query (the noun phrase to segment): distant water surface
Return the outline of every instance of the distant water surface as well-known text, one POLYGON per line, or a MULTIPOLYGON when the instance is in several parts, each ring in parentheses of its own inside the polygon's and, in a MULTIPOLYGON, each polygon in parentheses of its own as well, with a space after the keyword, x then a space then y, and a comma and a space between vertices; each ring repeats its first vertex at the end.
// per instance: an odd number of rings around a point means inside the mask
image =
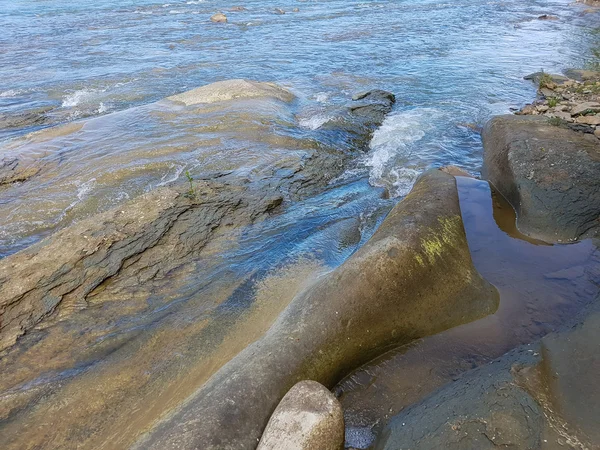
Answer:
POLYGON ((423 168, 433 164, 455 163, 477 173, 482 158, 479 138, 466 124, 481 123, 492 114, 502 113, 531 99, 535 90, 521 76, 542 69, 553 71, 582 64, 587 50, 587 29, 581 26, 584 7, 565 0, 456 0, 443 2, 432 0, 372 1, 334 0, 310 1, 278 0, 233 3, 221 0, 152 1, 62 0, 0 0, 0 110, 3 114, 38 113, 43 117, 31 125, 0 130, 1 140, 42 127, 148 103, 197 86, 227 78, 247 78, 276 81, 293 89, 304 99, 318 104, 308 109, 302 125, 315 128, 327 120, 327 106, 343 100, 349 94, 376 86, 398 94, 397 114, 391 116, 373 142, 373 152, 365 159, 373 184, 388 186, 394 195, 404 195, 423 168), (209 17, 220 10, 228 16, 229 24, 211 24, 209 17), (542 13, 559 16, 557 21, 536 20, 542 13), (236 6, 245 8, 240 11, 229 11, 236 6), (286 12, 277 15, 276 8, 286 12))

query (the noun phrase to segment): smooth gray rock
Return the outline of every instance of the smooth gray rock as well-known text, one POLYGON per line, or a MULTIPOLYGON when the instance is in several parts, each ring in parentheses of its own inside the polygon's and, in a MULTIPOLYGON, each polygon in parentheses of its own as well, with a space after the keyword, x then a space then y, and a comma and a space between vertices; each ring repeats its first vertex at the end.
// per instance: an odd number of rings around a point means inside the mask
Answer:
POLYGON ((344 420, 342 408, 339 402, 328 389, 316 381, 305 380, 294 385, 283 398, 272 415, 261 438, 257 450, 341 450, 344 445, 344 420))
POLYGON ((600 414, 600 390, 596 381, 600 363, 600 313, 594 312, 580 324, 567 331, 549 334, 536 344, 520 347, 487 365, 469 372, 456 381, 443 387, 422 401, 406 409, 392 419, 383 431, 375 447, 376 450, 395 450, 400 449, 423 450, 437 448, 453 450, 469 450, 473 449, 492 450, 499 448, 522 450, 573 448, 596 448, 600 442, 600 430, 597 425, 600 414))

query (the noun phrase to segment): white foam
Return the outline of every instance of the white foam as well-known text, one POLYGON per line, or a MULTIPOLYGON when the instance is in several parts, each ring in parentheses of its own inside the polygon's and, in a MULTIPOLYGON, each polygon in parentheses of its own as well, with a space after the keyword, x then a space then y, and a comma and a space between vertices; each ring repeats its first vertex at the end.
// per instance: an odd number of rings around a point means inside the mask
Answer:
POLYGON ((164 186, 169 184, 179 179, 180 176, 183 172, 185 168, 185 165, 173 165, 172 167, 175 169, 173 174, 169 177, 170 173, 168 172, 164 175, 161 177, 161 181, 157 184, 157 187, 164 186))
POLYGON ((316 94, 315 99, 317 102, 324 103, 328 100, 330 96, 329 93, 325 92, 320 92, 316 94))
POLYGON ((76 91, 63 97, 62 107, 68 108, 77 106, 83 103, 87 103, 91 100, 100 92, 105 92, 102 90, 84 88, 76 91))
POLYGON ((101 114, 108 111, 109 108, 104 104, 106 103, 100 102, 99 107, 97 111, 98 114, 101 114))
POLYGON ((418 108, 397 113, 387 117, 382 124, 375 132, 370 143, 370 151, 364 163, 370 170, 369 174, 371 185, 389 187, 391 196, 402 196, 407 194, 410 190, 425 163, 419 164, 419 159, 417 143, 422 140, 428 130, 432 129, 435 121, 439 114, 437 110, 430 108, 418 108))
POLYGON ((21 90, 9 89, 9 90, 1 92, 0 93, 0 98, 6 98, 15 97, 23 93, 23 91, 21 90))
POLYGON ((316 114, 310 117, 302 118, 299 121, 300 126, 311 129, 311 130, 315 130, 319 128, 329 121, 333 119, 333 117, 321 114, 316 114))

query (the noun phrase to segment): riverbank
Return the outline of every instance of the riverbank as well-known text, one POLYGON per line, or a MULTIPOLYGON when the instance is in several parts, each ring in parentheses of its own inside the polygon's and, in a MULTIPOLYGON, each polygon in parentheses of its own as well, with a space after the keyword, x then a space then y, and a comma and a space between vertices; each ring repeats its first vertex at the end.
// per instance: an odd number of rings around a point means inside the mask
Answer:
MULTIPOLYGON (((593 380, 596 351, 593 311, 598 295, 598 140, 591 128, 596 106, 575 112, 597 84, 545 85, 553 93, 533 106, 536 117, 499 116, 484 126, 484 174, 493 184, 472 177, 482 164, 481 143, 470 126, 483 106, 502 111, 534 92, 514 74, 535 65, 525 50, 508 66, 503 58, 514 54, 515 39, 540 44, 535 55, 570 46, 545 39, 566 27, 566 19, 548 20, 546 4, 470 2, 351 6, 349 2, 331 2, 326 15, 309 3, 297 14, 269 15, 268 30, 307 28, 318 34, 327 27, 332 42, 369 42, 346 57, 336 50, 297 56, 310 69, 340 65, 349 71, 319 75, 317 86, 309 86, 300 69, 277 55, 319 47, 313 43, 269 53, 268 70, 295 74, 285 81, 223 80, 184 92, 170 91, 165 98, 18 135, 3 143, 0 176, 0 448, 281 448, 293 437, 303 446, 298 430, 331 448, 470 447, 512 445, 518 448, 553 448, 543 442, 593 447, 597 441, 589 422, 597 412, 578 399, 598 396, 593 380), (396 22, 424 46, 408 38, 390 42, 396 22), (577 129, 542 115, 568 113, 577 129), (394 50, 405 58, 401 73, 392 72, 394 50), (574 378, 581 380, 581 390, 563 389, 574 378), (569 371, 579 360, 572 355, 584 355, 587 366, 569 371), (560 372, 558 386, 547 381, 549 372, 560 372), (587 319, 582 333, 565 329, 587 319), (365 27, 349 33, 348 20, 365 27), (530 418, 517 411, 523 405, 532 411, 530 418), (460 168, 436 169, 452 161, 460 168)), ((241 18, 265 15, 259 7, 236 11, 229 24, 208 23, 214 5, 206 6, 206 34, 233 52, 221 63, 248 68, 248 46, 230 49, 263 25, 243 25, 241 18)), ((143 9, 169 22, 160 4, 143 9)), ((126 8, 109 14, 134 14, 126 8)))

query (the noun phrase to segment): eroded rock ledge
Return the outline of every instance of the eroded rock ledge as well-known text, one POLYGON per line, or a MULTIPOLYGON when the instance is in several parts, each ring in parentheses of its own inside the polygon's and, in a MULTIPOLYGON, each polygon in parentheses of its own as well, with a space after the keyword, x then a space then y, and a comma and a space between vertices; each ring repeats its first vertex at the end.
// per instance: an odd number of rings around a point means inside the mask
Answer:
POLYGON ((497 290, 479 276, 472 263, 461 218, 455 178, 435 169, 424 174, 407 197, 394 208, 371 239, 340 267, 294 298, 264 337, 247 348, 215 374, 209 381, 134 447, 147 449, 180 448, 227 449, 254 448, 277 403, 294 384, 303 379, 312 379, 330 387, 345 374, 391 346, 408 342, 481 317, 494 312, 498 303, 497 290))
POLYGON ((239 226, 250 223, 281 203, 281 196, 276 194, 260 197, 244 188, 212 182, 196 183, 196 195, 190 196, 171 188, 158 189, 107 212, 92 217, 59 232, 45 240, 9 257, 0 260, 0 352, 14 344, 17 338, 58 308, 85 308, 88 295, 104 282, 111 279, 110 289, 113 296, 118 289, 133 286, 139 291, 154 278, 159 278, 188 261, 199 252, 210 238, 213 231, 225 221, 239 226))
MULTIPOLYGON (((86 306, 91 297, 101 303, 103 296, 117 298, 123 294, 143 298, 152 292, 152 282, 163 277, 176 268, 192 263, 218 227, 234 228, 251 224, 285 201, 293 201, 323 190, 329 181, 343 171, 346 162, 352 158, 352 153, 323 146, 316 146, 276 163, 269 176, 246 179, 225 173, 208 174, 204 179, 194 181, 193 195, 189 195, 186 187, 160 188, 109 211, 93 216, 54 234, 21 252, 0 260, 0 353, 12 346, 20 336, 54 312, 63 313, 86 306)), ((340 119, 321 132, 355 143, 353 149, 361 150, 359 143, 367 142, 371 133, 392 108, 394 97, 391 93, 376 90, 363 94, 358 102, 340 111, 340 119)), ((259 97, 276 102, 293 100, 293 94, 275 84, 240 80, 230 80, 208 85, 169 99, 191 105, 204 102, 250 101, 259 97)), ((39 172, 42 162, 24 166, 18 158, 0 160, 0 185, 26 180, 39 172)))

